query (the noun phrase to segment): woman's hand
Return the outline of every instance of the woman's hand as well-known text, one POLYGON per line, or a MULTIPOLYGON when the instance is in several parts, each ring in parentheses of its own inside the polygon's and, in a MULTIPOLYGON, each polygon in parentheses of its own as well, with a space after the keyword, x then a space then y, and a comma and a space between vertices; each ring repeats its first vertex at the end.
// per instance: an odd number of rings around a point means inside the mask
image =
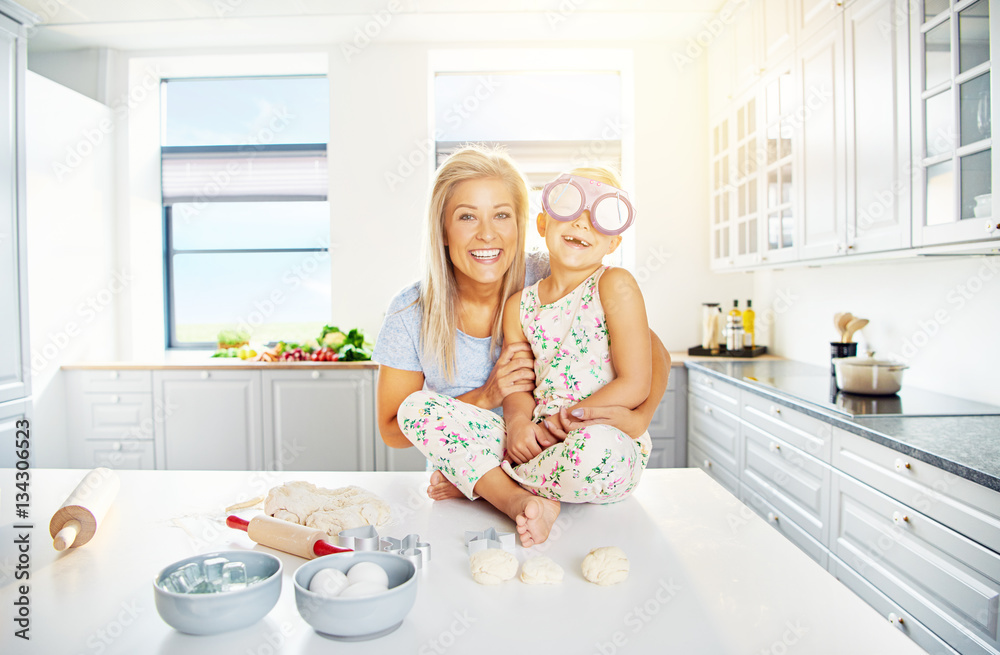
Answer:
POLYGON ((532 392, 535 386, 534 361, 530 345, 526 342, 518 342, 505 344, 485 384, 479 389, 480 395, 480 402, 474 403, 483 408, 491 409, 501 406, 504 398, 511 393, 522 391, 532 392))
POLYGON ((546 428, 527 419, 517 419, 507 423, 507 458, 515 464, 521 464, 531 460, 556 441, 546 428))
POLYGON ((602 406, 600 407, 579 407, 569 410, 562 408, 558 414, 546 418, 546 425, 551 435, 560 441, 565 440, 571 431, 597 424, 611 425, 634 438, 642 435, 648 427, 645 417, 639 412, 619 406, 602 406), (573 411, 581 413, 579 417, 571 415, 573 411))

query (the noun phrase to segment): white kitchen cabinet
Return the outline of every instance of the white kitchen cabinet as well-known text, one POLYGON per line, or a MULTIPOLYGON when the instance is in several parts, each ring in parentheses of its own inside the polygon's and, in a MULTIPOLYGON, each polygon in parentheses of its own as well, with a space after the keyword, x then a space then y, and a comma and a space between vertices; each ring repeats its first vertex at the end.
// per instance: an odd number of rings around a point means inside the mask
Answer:
POLYGON ((796 30, 798 35, 799 43, 809 42, 816 33, 826 29, 830 22, 842 15, 845 4, 850 4, 845 0, 795 0, 797 5, 795 17, 797 22, 796 30))
POLYGON ((701 468, 735 495, 739 496, 739 487, 741 423, 738 417, 739 407, 739 390, 736 386, 719 380, 698 371, 689 371, 688 384, 687 434, 688 442, 687 462, 689 466, 701 468))
POLYGON ((847 198, 845 152, 846 147, 844 93, 843 22, 838 16, 819 34, 800 47, 796 59, 799 93, 796 97, 795 123, 798 134, 799 158, 797 190, 799 211, 797 259, 802 260, 835 256, 846 252, 846 204, 847 198))
POLYGON ((324 370, 299 370, 263 371, 263 438, 266 445, 266 469, 279 470, 369 471, 375 469, 375 444, 376 434, 373 415, 374 371, 370 369, 324 370))
POLYGON ((796 17, 795 16, 797 0, 761 0, 758 4, 758 31, 760 38, 760 55, 763 70, 768 70, 788 56, 792 54, 795 44, 796 17))
POLYGON ((154 418, 157 467, 175 470, 261 470, 265 465, 262 431, 261 392, 261 370, 153 370, 153 404, 162 409, 154 418))
POLYGON ((759 163, 762 188, 760 201, 763 221, 760 232, 761 243, 759 247, 761 263, 770 265, 794 260, 797 252, 797 200, 798 174, 795 169, 795 160, 799 147, 795 113, 797 89, 793 60, 789 58, 767 73, 760 84, 759 107, 761 118, 760 140, 763 154, 759 163))
POLYGON ((913 159, 915 163, 912 194, 913 210, 913 244, 923 246, 1000 239, 1000 223, 995 212, 985 212, 1000 175, 992 160, 992 126, 1000 111, 990 99, 1000 96, 1000 83, 992 73, 991 35, 1000 34, 1000 16, 991 11, 988 0, 971 2, 918 2, 911 18, 910 54, 913 159))
POLYGON ((731 255, 729 263, 738 267, 760 263, 761 189, 759 162, 763 159, 763 142, 759 135, 758 91, 753 89, 737 103, 733 117, 734 127, 733 144, 730 155, 734 164, 731 179, 733 187, 734 205, 731 223, 731 255))
POLYGON ((652 451, 646 468, 669 468, 686 466, 687 458, 687 436, 686 426, 687 404, 687 381, 686 369, 682 366, 673 366, 671 370, 667 387, 648 428, 652 444, 652 451))
POLYGON ((733 33, 734 75, 734 91, 738 95, 750 89, 753 84, 759 79, 762 69, 762 63, 759 54, 758 22, 757 7, 761 0, 748 0, 737 5, 731 29, 733 33))
MULTIPOLYGON (((29 445, 37 435, 31 430, 29 417, 27 415, 28 401, 13 401, 6 403, 0 404, 0 441, 4 446, 0 451, 0 469, 13 469, 17 461, 15 443, 18 439, 18 431, 26 426, 23 421, 28 420, 28 437, 29 445)), ((30 464, 34 462, 34 458, 29 456, 28 460, 30 464)), ((34 450, 33 446, 29 451, 34 450)))
POLYGON ((911 177, 907 0, 858 0, 845 10, 844 21, 847 193, 847 222, 846 247, 849 254, 891 250, 909 247, 911 242, 910 181, 911 177))
POLYGON ((30 393, 30 353, 28 341, 28 324, 26 246, 24 108, 24 74, 26 63, 26 29, 22 23, 28 16, 20 8, 3 1, 0 5, 0 87, 5 91, 0 96, 0 344, 0 403, 28 397, 30 393))
POLYGON ((1000 555, 968 539, 917 511, 841 473, 835 473, 833 479, 834 513, 832 523, 831 551, 914 617, 963 654, 993 655, 1000 650, 998 634, 997 609, 1000 598, 1000 555))
POLYGON ((731 182, 732 171, 731 130, 732 119, 728 116, 724 116, 711 129, 711 160, 710 223, 709 227, 710 249, 710 264, 713 269, 727 268, 733 265, 730 238, 732 219, 734 189, 731 182))
POLYGON ((69 439, 69 462, 72 467, 89 468, 100 466, 118 469, 156 469, 154 437, 152 372, 148 370, 72 370, 65 372, 65 381, 69 439))

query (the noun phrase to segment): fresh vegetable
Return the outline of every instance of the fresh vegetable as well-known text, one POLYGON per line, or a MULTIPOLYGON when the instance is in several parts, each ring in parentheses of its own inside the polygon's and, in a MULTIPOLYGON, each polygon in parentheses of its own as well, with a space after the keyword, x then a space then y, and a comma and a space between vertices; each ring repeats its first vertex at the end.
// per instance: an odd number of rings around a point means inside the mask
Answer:
POLYGON ((246 331, 240 330, 221 330, 217 336, 217 340, 220 349, 231 347, 238 347, 249 342, 250 335, 246 331))

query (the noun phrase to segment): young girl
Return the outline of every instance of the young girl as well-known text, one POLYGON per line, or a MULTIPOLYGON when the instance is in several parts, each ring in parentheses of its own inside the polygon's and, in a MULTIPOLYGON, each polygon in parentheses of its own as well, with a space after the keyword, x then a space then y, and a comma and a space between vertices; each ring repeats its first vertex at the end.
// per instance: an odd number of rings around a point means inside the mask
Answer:
POLYGON ((651 374, 649 329, 642 296, 633 276, 624 269, 602 266, 602 259, 619 247, 622 234, 634 220, 635 212, 615 172, 605 168, 580 168, 553 181, 543 188, 543 212, 537 219, 538 232, 545 238, 552 274, 507 300, 503 320, 505 343, 529 342, 535 358, 536 387, 533 393, 522 391, 505 396, 503 406, 507 432, 507 457, 502 466, 514 480, 536 495, 567 502, 617 502, 630 494, 645 467, 652 446, 647 432, 636 439, 609 425, 593 425, 564 434, 549 422, 564 423, 559 414, 569 408, 616 405, 633 408, 649 395, 651 374), (560 433, 565 439, 550 446, 560 433))

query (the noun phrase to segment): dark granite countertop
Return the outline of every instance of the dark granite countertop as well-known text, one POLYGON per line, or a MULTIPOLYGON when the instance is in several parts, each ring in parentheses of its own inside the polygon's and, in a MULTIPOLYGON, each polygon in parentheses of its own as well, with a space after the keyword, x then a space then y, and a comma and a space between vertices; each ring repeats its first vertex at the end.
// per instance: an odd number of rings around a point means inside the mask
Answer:
POLYGON ((840 405, 833 395, 820 396, 820 390, 829 383, 829 370, 822 367, 786 360, 760 362, 686 362, 687 367, 735 384, 787 406, 994 490, 1000 491, 1000 407, 984 404, 922 390, 904 388, 897 397, 879 400, 888 413, 880 415, 871 411, 871 404, 862 405, 862 412, 853 411, 858 407, 840 405), (917 409, 920 415, 907 415, 907 405, 917 409))

